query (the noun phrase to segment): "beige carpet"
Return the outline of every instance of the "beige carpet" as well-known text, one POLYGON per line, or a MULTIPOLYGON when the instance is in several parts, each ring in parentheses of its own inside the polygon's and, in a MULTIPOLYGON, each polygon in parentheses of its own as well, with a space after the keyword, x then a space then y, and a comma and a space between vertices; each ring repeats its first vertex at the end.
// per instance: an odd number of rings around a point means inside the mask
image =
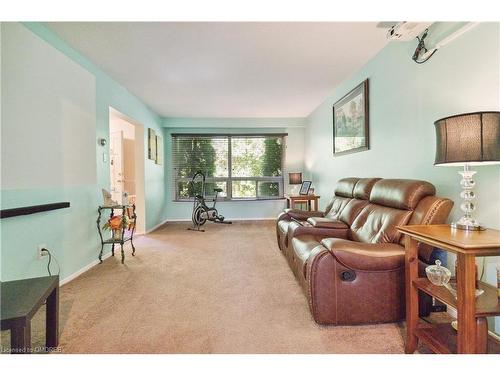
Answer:
MULTIPOLYGON (((252 222, 229 225, 205 224, 206 233, 186 231, 187 223, 167 224, 150 235, 138 237, 136 241, 136 256, 132 257, 128 246, 125 265, 121 265, 118 257, 107 259, 78 278, 62 287, 60 297, 61 325, 60 338, 61 352, 66 353, 403 353, 403 323, 361 326, 319 326, 312 320, 305 297, 277 246, 273 222, 252 222)), ((43 308, 33 321, 33 346, 42 346, 44 341, 44 313, 43 308)), ((9 332, 3 331, 2 346, 9 346, 9 332)))

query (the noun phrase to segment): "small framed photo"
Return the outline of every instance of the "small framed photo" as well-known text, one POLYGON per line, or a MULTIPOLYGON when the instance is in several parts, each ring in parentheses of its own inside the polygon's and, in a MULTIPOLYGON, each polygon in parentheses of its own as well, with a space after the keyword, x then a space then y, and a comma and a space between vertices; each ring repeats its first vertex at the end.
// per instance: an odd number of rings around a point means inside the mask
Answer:
POLYGON ((163 164, 163 141, 161 136, 157 135, 156 136, 156 164, 161 165, 163 164))
POLYGON ((156 161, 157 154, 156 147, 156 134, 154 130, 150 128, 148 128, 148 159, 156 161))
POLYGON ((300 189, 299 194, 302 195, 308 195, 310 187, 311 187, 312 181, 303 181, 301 186, 300 189))

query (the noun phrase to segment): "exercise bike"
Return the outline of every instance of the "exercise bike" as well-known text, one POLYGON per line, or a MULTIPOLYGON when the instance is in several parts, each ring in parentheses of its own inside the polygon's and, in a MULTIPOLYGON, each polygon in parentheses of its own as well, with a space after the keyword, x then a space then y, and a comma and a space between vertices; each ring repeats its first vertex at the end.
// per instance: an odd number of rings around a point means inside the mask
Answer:
POLYGON ((214 189, 215 196, 214 198, 212 207, 207 206, 205 198, 205 175, 199 170, 192 178, 190 183, 192 191, 195 191, 195 186, 197 182, 197 179, 201 178, 201 194, 196 194, 194 198, 192 216, 193 227, 186 228, 190 230, 205 232, 200 227, 204 225, 207 220, 215 223, 224 224, 232 224, 231 220, 226 222, 224 216, 220 215, 215 207, 217 202, 218 194, 222 192, 223 190, 219 188, 214 189))

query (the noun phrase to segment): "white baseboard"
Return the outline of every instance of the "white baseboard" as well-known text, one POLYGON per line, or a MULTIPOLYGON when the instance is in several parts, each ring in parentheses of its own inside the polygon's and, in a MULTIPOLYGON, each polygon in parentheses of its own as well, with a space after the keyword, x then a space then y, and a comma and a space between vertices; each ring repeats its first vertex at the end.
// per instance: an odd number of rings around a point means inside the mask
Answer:
MULTIPOLYGON (((60 286, 61 286, 71 281, 90 269, 100 263, 99 259, 97 259, 72 274, 61 280, 60 281, 60 286)), ((109 253, 103 254, 102 259, 104 260, 110 257, 111 255, 111 250, 109 253)))
MULTIPOLYGON (((277 216, 276 217, 260 218, 226 218, 227 221, 261 221, 276 220, 277 216)), ((162 225, 166 222, 191 222, 191 219, 181 218, 183 219, 169 219, 163 223, 160 225, 162 225)))
MULTIPOLYGON (((446 304, 447 308, 447 312, 454 320, 458 319, 457 312, 457 310, 449 305, 446 304)), ((500 340, 500 336, 496 333, 490 330, 488 330, 488 334, 497 340, 500 340)))
POLYGON ((155 226, 148 230, 146 230, 145 234, 148 234, 154 231, 169 221, 171 220, 165 220, 155 226))
POLYGON ((231 218, 227 220, 231 221, 263 221, 276 220, 277 216, 276 217, 260 218, 231 218))
POLYGON ((446 304, 447 310, 447 312, 452 318, 457 319, 457 310, 451 306, 446 304))

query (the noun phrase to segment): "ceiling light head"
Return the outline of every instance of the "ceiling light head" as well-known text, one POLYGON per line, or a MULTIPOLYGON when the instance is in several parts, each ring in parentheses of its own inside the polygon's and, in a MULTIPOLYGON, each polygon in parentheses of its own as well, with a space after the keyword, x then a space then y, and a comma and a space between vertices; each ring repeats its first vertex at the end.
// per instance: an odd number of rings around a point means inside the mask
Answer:
POLYGON ((410 22, 404 21, 395 24, 388 29, 386 36, 388 40, 393 41, 410 41, 414 39, 418 36, 432 24, 432 22, 410 22))

